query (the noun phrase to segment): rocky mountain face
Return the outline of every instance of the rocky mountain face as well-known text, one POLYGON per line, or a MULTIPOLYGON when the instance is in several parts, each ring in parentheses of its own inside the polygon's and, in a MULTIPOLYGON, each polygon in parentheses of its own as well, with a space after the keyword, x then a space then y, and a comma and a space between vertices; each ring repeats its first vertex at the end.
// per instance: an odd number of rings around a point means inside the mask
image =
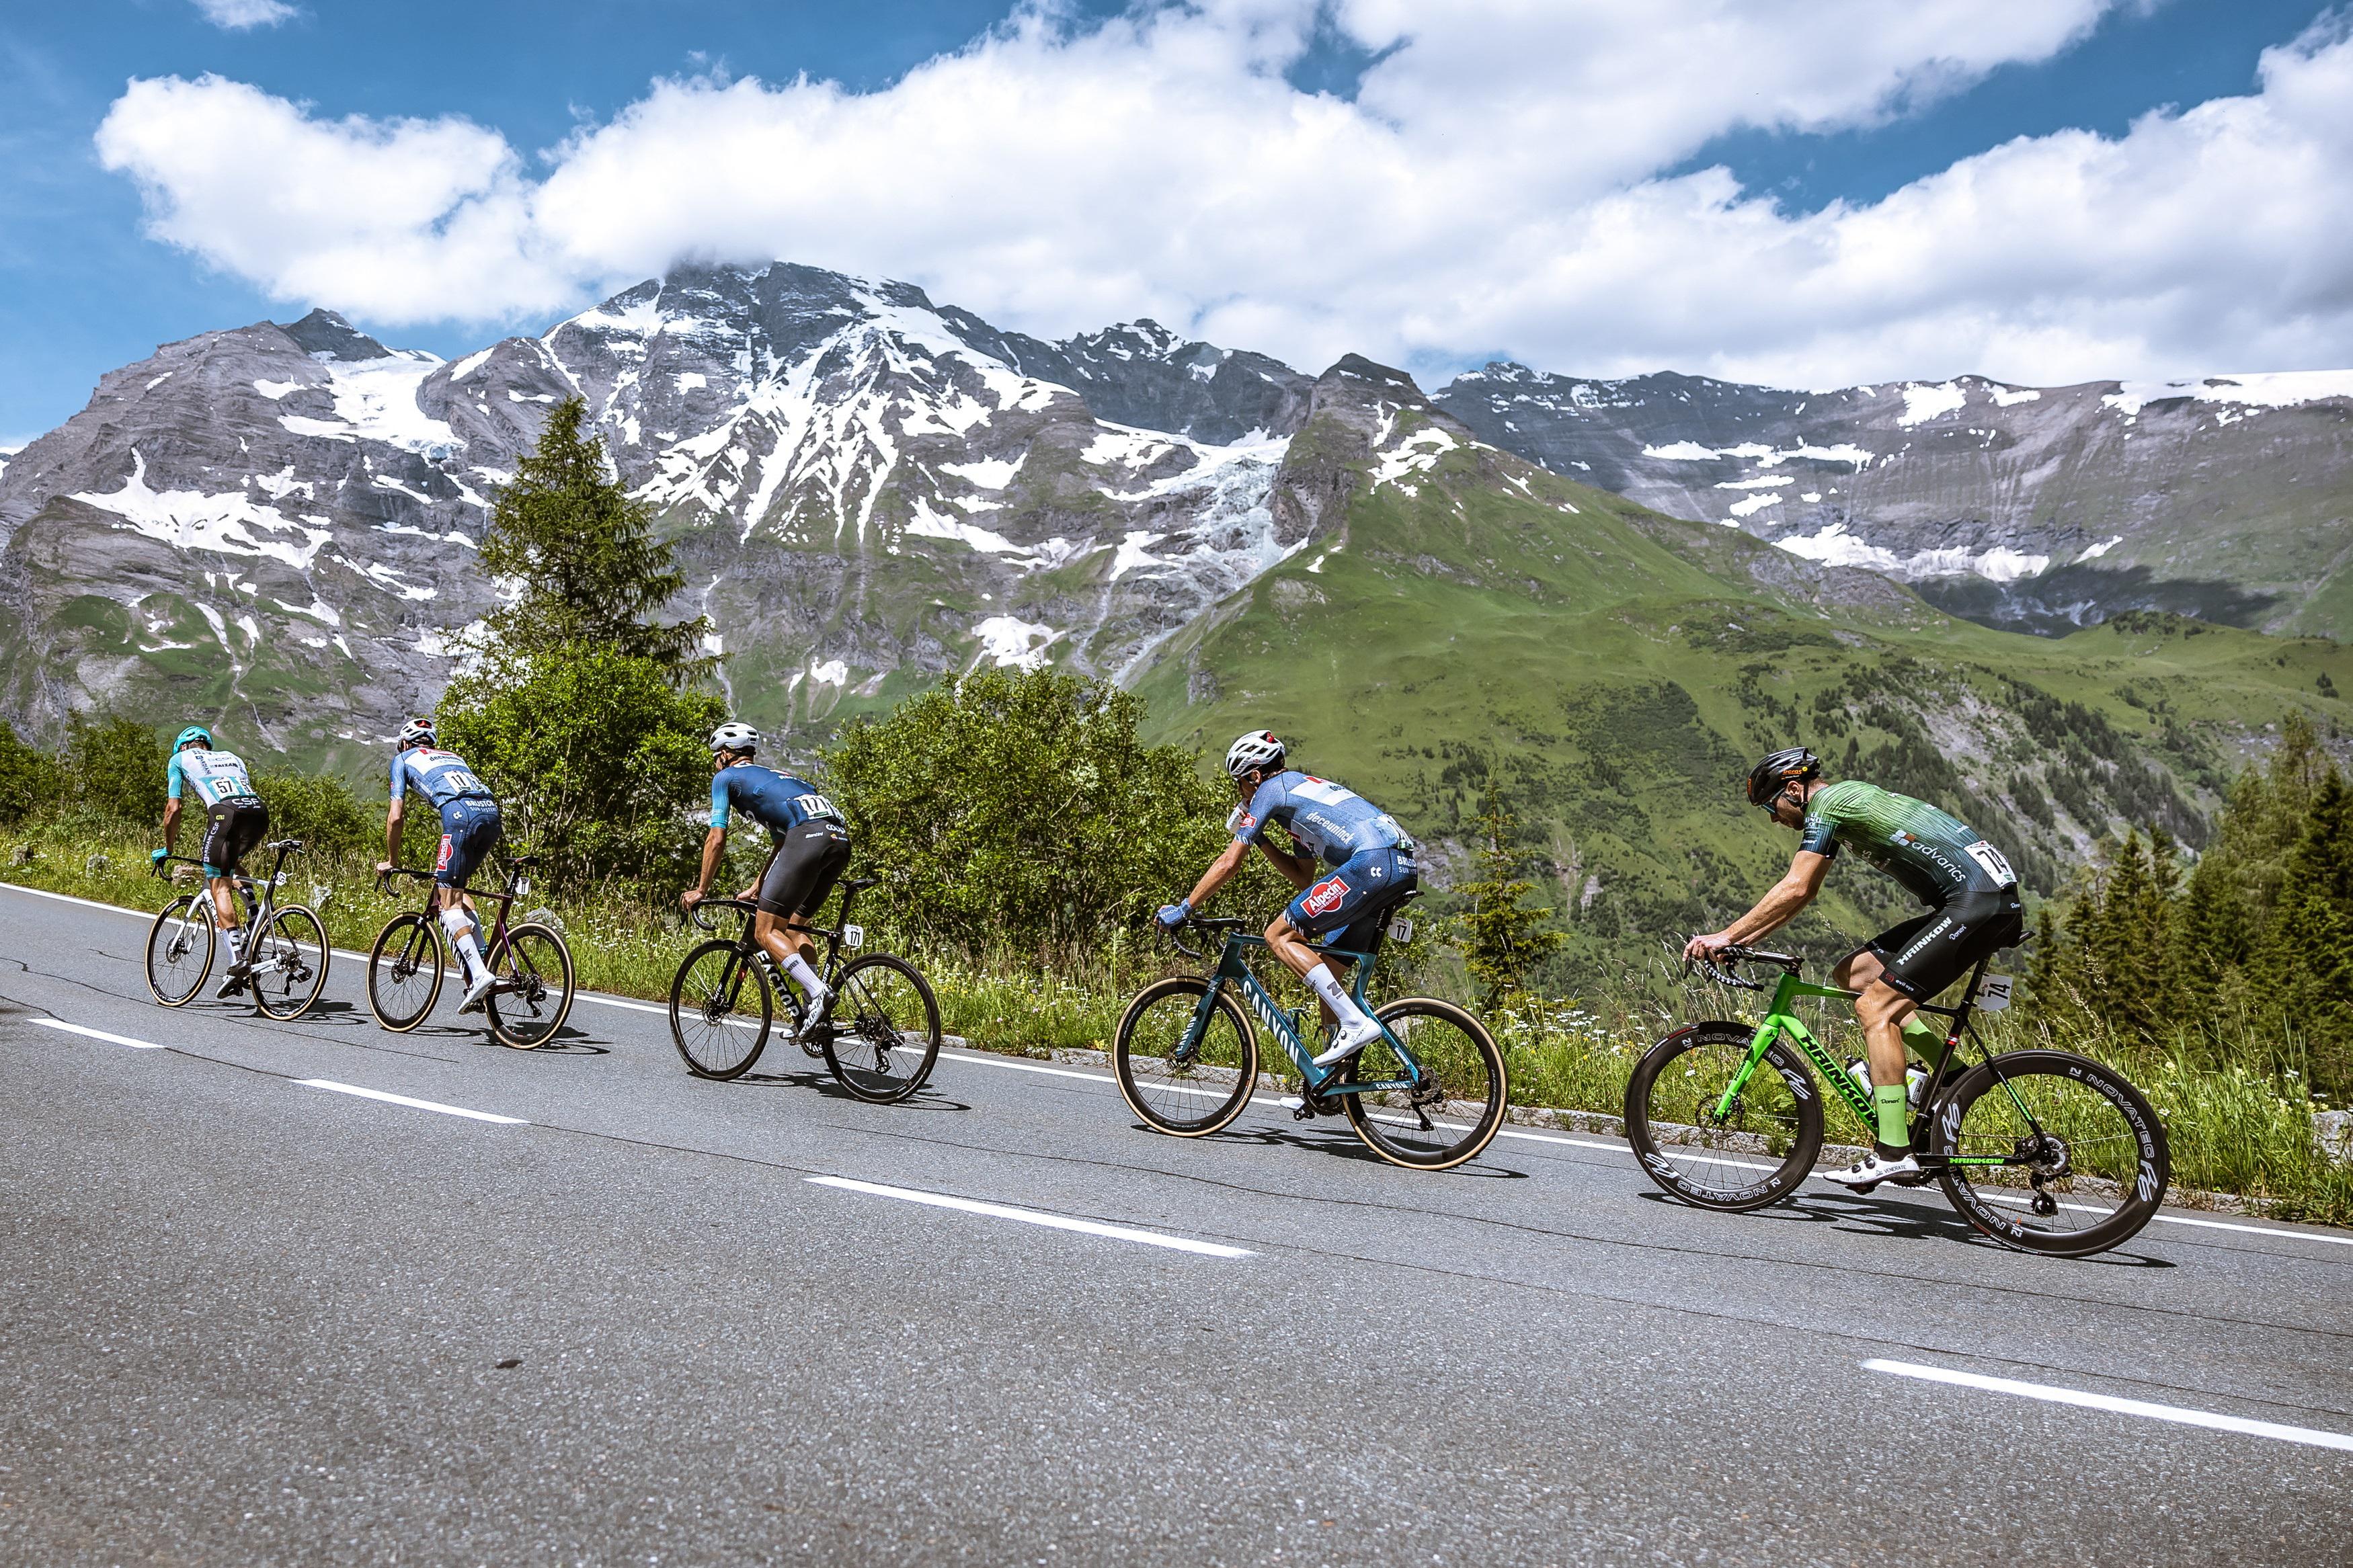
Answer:
POLYGON ((553 327, 451 361, 385 346, 329 312, 196 336, 106 376, 85 410, 0 466, 0 712, 39 734, 102 701, 163 720, 237 716, 273 749, 315 761, 350 760, 435 699, 468 630, 498 600, 474 553, 493 498, 557 400, 583 396, 619 474, 658 513, 691 578, 675 613, 710 616, 735 709, 760 724, 808 732, 975 665, 1052 662, 1133 683, 1174 664, 1196 698, 1219 687, 1198 649, 1279 565, 1345 549, 1350 510, 1366 497, 1409 498, 1441 458, 1525 498, 1540 469, 1631 499, 1610 520, 1706 575, 1706 593, 1926 626, 1947 624, 1919 595, 1984 623, 2053 631, 2143 605, 2253 626, 2353 631, 2353 534, 2345 527, 2350 377, 2275 376, 2175 387, 2013 388, 1975 380, 1808 395, 1672 376, 1593 383, 1496 363, 1427 397, 1405 374, 1350 356, 1318 378, 1139 321, 1055 342, 1002 331, 913 288, 785 264, 677 268, 553 327))
POLYGON ((438 692, 462 632, 496 601, 473 556, 492 496, 561 397, 585 396, 620 475, 659 510, 696 584, 681 610, 712 616, 741 709, 765 724, 807 723, 915 688, 953 668, 1051 659, 1109 676, 1130 672, 1169 634, 1303 542, 1267 505, 1288 437, 1304 417, 1313 384, 1271 360, 1182 341, 1147 321, 1053 344, 997 331, 911 288, 783 265, 683 270, 628 290, 535 338, 510 339, 453 363, 383 346, 330 313, 198 336, 106 377, 88 408, 0 469, 0 612, 10 623, 5 708, 37 731, 93 701, 119 699, 162 711, 248 711, 276 748, 310 754, 367 744, 438 692))
POLYGON ((1621 381, 1581 380, 1501 362, 1457 378, 1435 400, 1485 440, 1671 514, 1726 523, 1814 560, 1870 568, 1908 583, 1931 602, 1984 623, 2059 634, 2129 609, 2160 609, 2263 630, 2353 637, 2353 373, 2294 373, 2148 385, 2108 382, 2058 388, 2017 387, 1973 377, 1808 394, 1665 374, 1621 381))

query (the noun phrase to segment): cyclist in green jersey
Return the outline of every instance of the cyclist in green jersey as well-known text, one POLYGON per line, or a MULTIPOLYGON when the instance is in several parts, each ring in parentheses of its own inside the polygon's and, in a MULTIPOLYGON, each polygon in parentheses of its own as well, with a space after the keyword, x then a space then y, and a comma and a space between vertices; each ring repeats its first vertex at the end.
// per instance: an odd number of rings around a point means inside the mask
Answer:
MULTIPOLYGON (((1788 873, 1749 910, 1720 931, 1691 939, 1685 956, 1704 961, 1726 946, 1750 944, 1794 919, 1818 893, 1832 859, 1844 846, 1930 905, 1928 912, 1895 925, 1841 961, 1831 973, 1835 984, 1859 993, 1854 1010, 1866 1041, 1877 1128, 1874 1148, 1862 1162, 1828 1178, 1863 1192, 1886 1180, 1918 1176, 1906 1119, 1905 1026, 1918 1007, 1965 975, 1985 954, 2016 943, 2024 929, 2019 883, 2006 858, 1975 831, 1932 805, 1857 780, 1826 783, 1818 757, 1805 748, 1788 748, 1768 754, 1749 773, 1747 796, 1780 824, 1802 834, 1788 873)), ((1942 1034, 1915 1024, 1914 1035, 1929 1053, 1942 1049, 1942 1034)))

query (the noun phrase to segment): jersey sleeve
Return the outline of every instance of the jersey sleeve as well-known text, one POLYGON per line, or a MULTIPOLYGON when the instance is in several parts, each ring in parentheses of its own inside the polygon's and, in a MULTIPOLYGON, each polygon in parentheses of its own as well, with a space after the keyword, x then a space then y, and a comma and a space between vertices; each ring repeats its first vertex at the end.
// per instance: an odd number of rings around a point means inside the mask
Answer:
POLYGON ((729 793, 723 772, 713 774, 712 786, 710 825, 712 828, 724 829, 728 826, 730 806, 729 793))
POLYGON ((1282 787, 1277 780, 1264 781, 1234 824, 1234 839, 1238 842, 1250 843, 1260 841, 1269 815, 1280 805, 1283 796, 1282 787))
POLYGON ((389 793, 391 800, 399 801, 405 797, 406 773, 406 752, 396 754, 391 766, 389 780, 389 793))
POLYGON ((167 762, 167 799, 179 800, 183 795, 184 780, 180 754, 174 753, 167 762))
POLYGON ((1838 851, 1838 823, 1827 815, 1810 814, 1805 819, 1801 831, 1800 852, 1813 852, 1827 858, 1834 858, 1838 851))

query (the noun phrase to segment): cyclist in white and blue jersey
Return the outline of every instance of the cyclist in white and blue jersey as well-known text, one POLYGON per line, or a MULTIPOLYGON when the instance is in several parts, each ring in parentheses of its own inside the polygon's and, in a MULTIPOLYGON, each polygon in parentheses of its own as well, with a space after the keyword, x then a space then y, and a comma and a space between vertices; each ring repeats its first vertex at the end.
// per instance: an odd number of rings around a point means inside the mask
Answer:
POLYGON ((740 812, 768 830, 774 846, 761 875, 738 896, 757 905, 753 936, 808 997, 807 1020, 821 1018, 831 994, 814 968, 815 943, 807 934, 808 921, 832 890, 851 857, 850 836, 840 812, 807 781, 754 763, 760 737, 750 725, 732 721, 714 731, 709 740, 713 767, 710 820, 698 881, 681 900, 690 910, 707 895, 721 861, 733 813, 740 812))
POLYGON ((1254 845, 1300 892, 1264 932, 1270 950, 1315 991, 1334 1028, 1333 1044, 1314 1060, 1325 1068, 1348 1058, 1379 1036, 1378 1026, 1355 1004, 1330 960, 1313 942, 1356 952, 1376 952, 1385 933, 1387 911, 1419 886, 1414 842, 1388 813, 1338 784, 1285 766, 1286 747, 1269 731, 1243 734, 1228 751, 1225 765, 1242 802, 1229 822, 1235 837, 1184 901, 1161 908, 1156 918, 1166 930, 1176 931, 1240 868, 1254 845), (1262 837, 1270 825, 1282 826, 1301 853, 1283 851, 1262 837))
POLYGON ((442 831, 435 868, 441 922, 467 984, 460 1012, 480 1008, 492 988, 494 980, 480 942, 472 901, 462 891, 466 882, 503 834, 498 801, 460 756, 438 748, 432 721, 417 718, 402 727, 390 771, 385 858, 377 865, 378 872, 391 871, 399 862, 406 795, 412 788, 427 797, 438 810, 442 831))
POLYGON ((227 939, 229 961, 216 995, 225 999, 243 990, 248 973, 233 879, 241 872, 242 858, 268 836, 269 810, 253 788, 246 763, 233 752, 215 749, 208 729, 192 725, 179 732, 166 769, 167 800, 162 826, 163 847, 153 851, 151 859, 160 867, 175 843, 185 792, 204 802, 207 820, 199 854, 218 926, 227 939))

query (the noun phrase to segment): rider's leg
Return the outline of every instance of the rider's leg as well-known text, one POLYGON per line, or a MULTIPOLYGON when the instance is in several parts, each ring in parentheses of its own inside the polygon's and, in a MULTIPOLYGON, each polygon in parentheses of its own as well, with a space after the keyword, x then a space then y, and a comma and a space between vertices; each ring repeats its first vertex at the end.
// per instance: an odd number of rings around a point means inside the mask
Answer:
MULTIPOLYGON (((1915 1010, 1901 1021, 1898 1031, 1908 1052, 1932 1069, 1947 1052, 1947 1033, 1915 1010)), ((1831 972, 1831 984, 1859 993, 1869 987, 1885 970, 1884 961, 1868 946, 1847 956, 1831 972)), ((1878 1081, 1874 1068, 1873 1083, 1878 1081)))
POLYGON ((437 889, 440 910, 439 919, 452 951, 459 958, 462 977, 470 988, 489 972, 482 949, 472 901, 457 888, 445 885, 437 889))
POLYGON ((1883 1154, 1899 1153, 1909 1149, 1905 1079, 1905 1053, 1901 1026, 1917 1005, 1876 975, 1857 998, 1854 1011, 1863 1032, 1871 1070, 1876 1140, 1883 1154))
POLYGON ((814 967, 816 947, 804 921, 796 915, 787 921, 763 909, 754 919, 754 939, 766 951, 780 970, 798 984, 809 999, 813 1011, 822 1006, 829 993, 814 967))
POLYGON ((1315 950, 1305 934, 1293 923, 1287 912, 1277 916, 1264 932, 1270 949, 1285 966, 1314 988, 1327 1017, 1345 1025, 1354 1025, 1365 1017, 1349 994, 1335 964, 1315 950))

